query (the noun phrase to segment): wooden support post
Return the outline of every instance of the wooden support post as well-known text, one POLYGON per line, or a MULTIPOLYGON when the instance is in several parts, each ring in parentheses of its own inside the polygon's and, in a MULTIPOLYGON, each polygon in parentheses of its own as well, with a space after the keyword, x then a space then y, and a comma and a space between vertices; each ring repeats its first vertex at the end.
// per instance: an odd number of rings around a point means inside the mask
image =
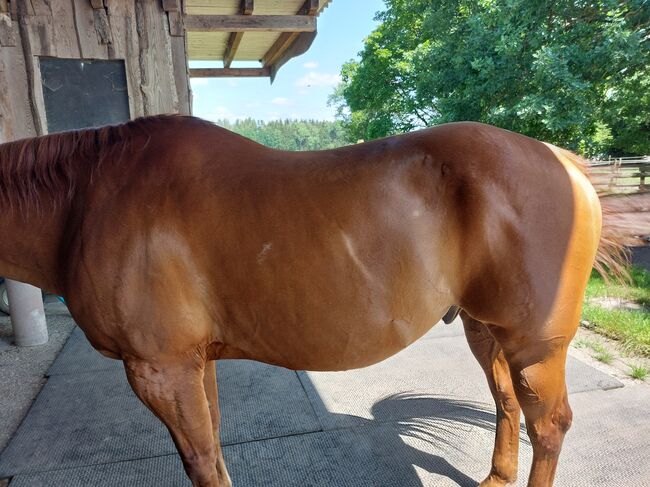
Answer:
POLYGON ((646 170, 646 166, 642 165, 639 168, 640 175, 640 179, 639 190, 643 192, 644 191, 649 188, 646 186, 645 179, 647 174, 646 170))

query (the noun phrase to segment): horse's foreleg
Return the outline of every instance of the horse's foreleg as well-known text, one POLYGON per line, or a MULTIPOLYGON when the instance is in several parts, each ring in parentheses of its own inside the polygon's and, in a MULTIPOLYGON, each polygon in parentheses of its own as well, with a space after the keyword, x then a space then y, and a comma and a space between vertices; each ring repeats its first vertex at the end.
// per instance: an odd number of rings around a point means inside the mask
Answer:
POLYGON ((221 448, 220 437, 220 414, 218 396, 218 390, 216 378, 216 361, 207 361, 204 372, 204 387, 210 412, 214 442, 216 454, 216 465, 220 478, 222 478, 225 486, 230 486, 231 482, 225 464, 221 448))
POLYGON ((163 361, 151 362, 136 360, 125 361, 127 377, 134 391, 143 402, 168 428, 182 459, 184 467, 194 486, 215 487, 222 487, 230 484, 225 479, 220 477, 217 467, 216 451, 213 435, 212 422, 204 385, 204 364, 195 359, 184 358, 179 361, 163 361))
POLYGON ((485 325, 463 312, 461 314, 468 343, 474 355, 484 371, 496 406, 497 419, 495 443, 490 474, 479 486, 483 487, 499 487, 515 483, 517 475, 520 421, 520 407, 514 391, 507 362, 500 347, 485 325))

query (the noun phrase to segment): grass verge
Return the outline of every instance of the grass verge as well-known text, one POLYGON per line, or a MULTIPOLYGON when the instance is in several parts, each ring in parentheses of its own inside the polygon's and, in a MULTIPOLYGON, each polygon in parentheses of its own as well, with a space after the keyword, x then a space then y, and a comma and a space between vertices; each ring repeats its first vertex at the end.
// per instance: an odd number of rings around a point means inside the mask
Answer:
MULTIPOLYGON (((618 340, 627 352, 650 357, 650 314, 648 310, 650 306, 650 273, 638 267, 633 267, 631 273, 632 283, 628 285, 617 283, 607 283, 597 274, 593 272, 587 287, 585 304, 583 308, 583 320, 587 322, 586 327, 605 336, 618 340), (619 298, 640 305, 641 309, 636 310, 620 308, 609 309, 599 304, 597 299, 607 297, 619 298)), ((600 361, 606 362, 607 357, 600 361)))

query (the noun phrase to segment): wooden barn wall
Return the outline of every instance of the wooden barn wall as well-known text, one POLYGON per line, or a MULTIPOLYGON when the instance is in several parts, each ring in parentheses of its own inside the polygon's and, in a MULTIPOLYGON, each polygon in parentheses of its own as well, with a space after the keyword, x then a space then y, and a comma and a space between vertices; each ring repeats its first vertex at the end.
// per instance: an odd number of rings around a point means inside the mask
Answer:
POLYGON ((63 58, 106 60, 124 59, 128 85, 130 114, 132 118, 163 113, 190 113, 190 91, 186 57, 185 40, 182 30, 178 28, 178 14, 164 11, 160 0, 105 0, 102 8, 93 8, 90 0, 14 0, 9 2, 8 12, 2 12, 3 1, 0 0, 0 142, 47 132, 39 63, 40 56, 63 58))

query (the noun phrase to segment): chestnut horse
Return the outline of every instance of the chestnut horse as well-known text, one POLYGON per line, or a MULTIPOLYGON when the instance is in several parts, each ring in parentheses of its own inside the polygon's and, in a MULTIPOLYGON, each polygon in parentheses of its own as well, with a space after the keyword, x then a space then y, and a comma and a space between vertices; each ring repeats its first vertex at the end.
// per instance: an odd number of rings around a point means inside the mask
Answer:
POLYGON ((72 315, 98 352, 122 361, 134 393, 167 425, 194 486, 230 486, 219 443, 219 414, 214 360, 251 359, 292 369, 331 371, 363 367, 385 359, 420 338, 451 308, 460 310, 471 349, 484 370, 498 410, 492 469, 481 486, 501 486, 516 480, 521 408, 534 450, 528 486, 551 486, 563 440, 572 418, 565 385, 565 362, 569 343, 577 329, 585 287, 596 255, 601 229, 601 207, 577 155, 518 134, 477 123, 455 123, 335 150, 293 153, 270 149, 206 122, 191 117, 165 116, 141 119, 118 126, 62 133, 0 145, 0 274, 65 296, 72 315))

